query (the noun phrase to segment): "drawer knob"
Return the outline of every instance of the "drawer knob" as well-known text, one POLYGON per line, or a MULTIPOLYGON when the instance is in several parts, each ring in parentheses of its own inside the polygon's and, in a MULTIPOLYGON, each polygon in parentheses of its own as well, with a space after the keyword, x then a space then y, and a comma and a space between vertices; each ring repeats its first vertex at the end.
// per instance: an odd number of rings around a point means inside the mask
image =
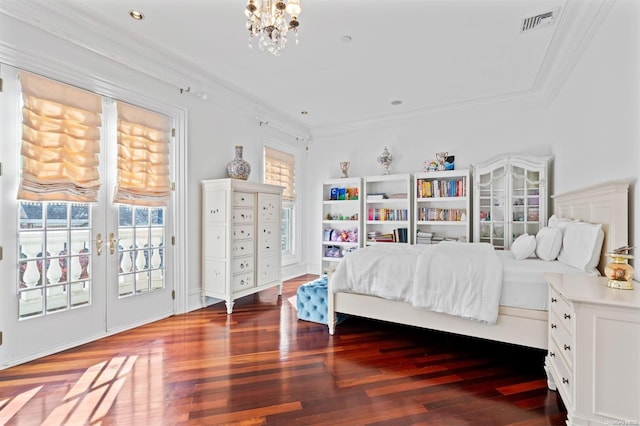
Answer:
POLYGON ((569 351, 571 349, 570 346, 571 345, 566 345, 565 343, 564 348, 564 350, 569 351))
POLYGON ((553 329, 557 328, 557 325, 553 323, 551 325, 552 330, 553 329))
POLYGON ((570 319, 571 317, 571 315, 566 313, 564 315, 564 319, 570 319))
POLYGON ((557 299, 553 297, 552 296, 551 301, 552 303, 556 303, 557 301, 557 299))
POLYGON ((551 351, 549 353, 550 358, 551 357, 555 357, 555 353, 551 351))
POLYGON ((562 379, 562 383, 564 384, 568 384, 569 382, 569 380, 563 377, 562 379))

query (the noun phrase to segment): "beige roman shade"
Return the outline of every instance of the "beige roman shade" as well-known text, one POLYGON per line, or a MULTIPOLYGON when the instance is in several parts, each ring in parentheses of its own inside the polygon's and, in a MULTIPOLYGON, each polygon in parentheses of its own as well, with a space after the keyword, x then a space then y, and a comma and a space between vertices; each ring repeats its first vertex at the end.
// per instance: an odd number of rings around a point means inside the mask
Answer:
POLYGON ((169 160, 169 145, 171 122, 169 117, 122 102, 117 101, 118 117, 118 127, 117 182, 113 202, 118 203, 145 206, 165 206, 170 196, 171 190, 169 160))
POLYGON ((61 83, 23 71, 19 75, 22 92, 23 104, 22 143, 21 147, 22 173, 17 199, 37 201, 57 201, 96 202, 100 185, 99 166, 100 138, 102 103, 101 96, 61 83))
POLYGON ((295 200, 295 156, 284 152, 267 147, 265 147, 265 183, 269 184, 278 185, 284 187, 282 198, 291 201, 295 200))

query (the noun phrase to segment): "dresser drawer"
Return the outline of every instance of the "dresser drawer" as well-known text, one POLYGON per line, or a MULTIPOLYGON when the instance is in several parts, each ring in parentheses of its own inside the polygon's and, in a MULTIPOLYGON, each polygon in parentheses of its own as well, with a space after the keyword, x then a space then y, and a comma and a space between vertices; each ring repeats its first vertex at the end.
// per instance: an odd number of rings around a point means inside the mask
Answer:
POLYGON ((249 255, 254 253, 254 240, 240 240, 232 242, 232 256, 242 256, 249 255))
POLYGON ((281 245, 280 230, 280 223, 278 222, 276 223, 262 223, 258 228, 258 250, 262 252, 263 251, 275 251, 280 250, 281 245))
POLYGON ((565 361, 570 369, 573 367, 573 351, 575 350, 572 336, 562 323, 562 320, 558 318, 555 312, 551 312, 549 316, 549 331, 551 339, 550 340, 554 341, 558 348, 556 353, 558 357, 562 357, 565 361))
POLYGON ((549 308, 550 312, 555 313, 560 321, 567 329, 569 333, 573 334, 575 327, 575 315, 573 314, 573 310, 570 304, 552 287, 550 287, 550 301, 549 308))
POLYGON ((254 202, 255 196, 253 193, 235 192, 233 194, 233 206, 240 207, 254 207, 254 202))
POLYGON ((279 195, 269 194, 258 194, 258 212, 260 220, 266 222, 280 221, 280 210, 281 204, 279 195))
POLYGON ((243 274, 237 275, 232 278, 232 291, 238 291, 251 288, 255 286, 254 278, 253 273, 247 273, 243 274))
POLYGON ((268 284, 269 283, 280 280, 280 276, 281 266, 280 258, 278 254, 270 254, 268 255, 263 255, 258 258, 258 264, 257 275, 258 285, 268 284))
POLYGON ((234 224, 250 224, 254 222, 254 213, 253 209, 243 208, 234 208, 232 214, 232 220, 234 224))
POLYGON ((247 239, 252 239, 254 235, 254 225, 240 225, 233 227, 232 234, 232 240, 247 239))
POLYGON ((550 359, 550 366, 553 371, 554 380, 558 388, 561 389, 561 394, 563 398, 563 401, 567 406, 572 407, 573 395, 573 377, 570 369, 565 364, 562 357, 557 355, 555 356, 550 355, 559 353, 562 349, 557 346, 551 339, 549 351, 550 359))
POLYGON ((250 272, 254 270, 254 256, 247 256, 245 257, 241 257, 233 258, 232 263, 232 274, 245 273, 250 272))

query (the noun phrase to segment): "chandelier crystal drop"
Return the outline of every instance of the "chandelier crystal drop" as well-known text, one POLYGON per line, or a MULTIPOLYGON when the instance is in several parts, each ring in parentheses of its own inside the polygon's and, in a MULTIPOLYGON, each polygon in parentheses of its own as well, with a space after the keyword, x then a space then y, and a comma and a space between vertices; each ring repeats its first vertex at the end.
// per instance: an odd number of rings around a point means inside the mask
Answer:
POLYGON ((265 50, 277 56, 281 50, 286 46, 289 30, 293 33, 296 45, 298 43, 297 34, 297 29, 299 25, 298 17, 301 12, 300 0, 248 0, 245 10, 245 14, 248 20, 246 26, 249 33, 249 45, 250 49, 255 39, 260 50, 265 50))

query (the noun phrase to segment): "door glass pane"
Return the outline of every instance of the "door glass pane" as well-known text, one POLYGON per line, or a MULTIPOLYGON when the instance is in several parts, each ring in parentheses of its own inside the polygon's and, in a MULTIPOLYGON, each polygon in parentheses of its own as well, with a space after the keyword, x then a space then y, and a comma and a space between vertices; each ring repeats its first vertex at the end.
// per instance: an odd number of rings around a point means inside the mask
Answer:
POLYGON ((164 272, 165 268, 164 255, 165 232, 164 227, 164 208, 137 207, 124 205, 120 205, 118 210, 119 220, 118 238, 119 270, 119 286, 118 293, 120 297, 130 296, 144 293, 165 287, 164 272))
POLYGON ((89 205, 63 202, 19 202, 19 247, 20 269, 18 281, 19 307, 19 315, 20 319, 66 310, 91 303, 91 278, 90 274, 91 234, 91 221, 89 205))

